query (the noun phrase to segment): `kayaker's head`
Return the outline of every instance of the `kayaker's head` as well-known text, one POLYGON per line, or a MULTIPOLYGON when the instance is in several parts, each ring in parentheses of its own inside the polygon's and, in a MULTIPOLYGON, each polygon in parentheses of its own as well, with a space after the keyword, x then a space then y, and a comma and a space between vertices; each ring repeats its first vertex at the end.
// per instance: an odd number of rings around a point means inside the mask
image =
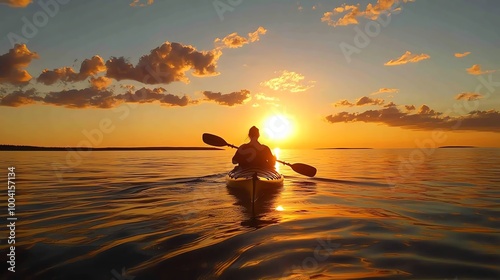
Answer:
POLYGON ((257 127, 253 126, 252 126, 249 131, 248 136, 251 139, 258 139, 260 135, 259 129, 257 127))

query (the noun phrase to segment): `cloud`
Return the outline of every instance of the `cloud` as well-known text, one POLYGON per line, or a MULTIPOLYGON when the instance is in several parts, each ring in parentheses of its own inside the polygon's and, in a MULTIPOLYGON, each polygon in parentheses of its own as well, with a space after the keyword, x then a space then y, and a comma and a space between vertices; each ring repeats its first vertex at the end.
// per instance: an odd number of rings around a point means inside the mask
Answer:
POLYGON ((337 107, 351 107, 356 106, 375 105, 383 105, 385 101, 381 99, 374 99, 364 96, 360 98, 359 98, 353 103, 352 103, 347 100, 341 100, 335 103, 334 106, 337 107))
POLYGON ((106 67, 103 60, 100 56, 96 55, 89 59, 85 59, 82 63, 80 68, 80 72, 79 74, 86 77, 94 75, 100 72, 106 71, 106 67))
POLYGON ((33 2, 31 1, 33 0, 0 0, 0 4, 6 4, 12 7, 18 8, 22 8, 26 7, 33 2))
POLYGON ((149 54, 142 56, 139 61, 135 66, 130 63, 123 57, 113 57, 106 62, 107 71, 106 76, 117 80, 133 80, 147 84, 168 84, 177 81, 188 83, 189 81, 185 74, 187 71, 192 70, 192 74, 199 77, 208 76, 212 76, 220 74, 216 70, 217 62, 222 53, 220 50, 204 51, 197 51, 193 46, 176 43, 165 42, 161 46, 151 50, 149 54))
POLYGON ((352 24, 358 24, 358 20, 357 19, 360 15, 359 7, 357 6, 344 4, 343 6, 335 8, 330 12, 326 12, 324 13, 322 18, 321 19, 322 22, 326 22, 329 26, 344 26, 352 24), (348 12, 344 16, 336 21, 332 19, 333 16, 343 12, 348 12))
POLYGON ((223 94, 220 92, 204 91, 203 93, 207 99, 207 100, 214 101, 219 104, 223 105, 232 106, 238 104, 242 104, 242 103, 250 98, 250 93, 249 91, 244 89, 240 91, 227 94, 223 94))
POLYGON ((394 0, 378 0, 376 4, 374 5, 370 3, 368 4, 363 14, 363 16, 372 20, 377 20, 382 13, 392 10, 393 8, 393 11, 397 11, 401 10, 401 8, 398 4, 403 3, 413 2, 416 0, 400 0, 402 1, 394 0))
POLYGON ((380 105, 384 104, 384 100, 380 99, 374 99, 364 96, 363 96, 356 101, 355 106, 373 105, 380 105))
POLYGON ((235 32, 228 35, 222 39, 218 38, 215 39, 214 42, 215 43, 221 47, 234 48, 238 48, 243 46, 244 45, 249 43, 248 39, 239 35, 235 32))
POLYGON ((484 71, 482 70, 480 65, 478 64, 476 64, 472 66, 471 67, 466 69, 469 74, 474 75, 481 75, 495 72, 497 70, 486 70, 484 71))
POLYGON ((400 3, 414 2, 414 0, 376 0, 378 1, 374 4, 369 3, 364 10, 360 9, 360 4, 354 5, 350 5, 344 4, 341 6, 335 8, 331 11, 324 13, 321 19, 322 22, 326 22, 330 26, 345 26, 355 24, 359 24, 358 18, 367 18, 373 20, 377 20, 381 14, 388 12, 388 13, 397 11, 401 11, 400 3), (337 15, 342 13, 346 13, 343 16, 336 20, 333 19, 333 16, 337 15))
POLYGON ((251 43, 252 42, 259 41, 260 39, 260 35, 264 35, 268 32, 267 31, 264 27, 260 26, 257 30, 253 32, 248 34, 248 37, 251 43))
POLYGON ((129 92, 122 94, 116 96, 114 99, 129 103, 151 103, 157 101, 164 105, 175 106, 186 106, 191 102, 187 96, 180 97, 172 94, 166 93, 165 88, 158 88, 152 89, 142 88, 134 92, 136 93, 129 92))
POLYGON ((34 58, 39 58, 38 54, 29 50, 25 44, 16 44, 12 50, 11 48, 7 54, 0 55, 0 84, 5 83, 10 83, 16 85, 24 84, 29 82, 31 80, 32 76, 25 70, 23 68, 27 67, 34 58))
POLYGON ((354 104, 349 102, 349 101, 344 99, 339 101, 334 104, 334 107, 350 107, 354 106, 354 104))
POLYGON ((149 6, 153 4, 154 2, 154 0, 147 0, 147 3, 143 3, 145 2, 141 0, 133 0, 133 2, 129 4, 130 6, 135 7, 140 7, 149 6))
POLYGON ((416 107, 413 105, 404 105, 404 106, 407 111, 411 111, 416 110, 416 107))
POLYGON ((135 86, 133 85, 126 85, 122 84, 121 83, 120 88, 124 89, 128 91, 133 91, 135 90, 135 86))
POLYGON ((439 115, 442 113, 437 113, 429 107, 426 105, 421 105, 421 106, 418 110, 418 114, 425 115, 439 115))
MULTIPOLYGON (((168 93, 161 87, 152 89, 142 88, 137 90, 132 86, 124 86, 120 88, 126 89, 126 93, 116 94, 111 90, 100 87, 93 87, 82 89, 74 89, 50 92, 46 94, 42 97, 33 89, 25 91, 17 91, 0 97, 0 106, 4 106, 17 107, 36 103, 41 104, 58 106, 75 109, 92 108, 101 108, 105 109, 115 107, 123 103, 157 103, 168 106, 185 106, 199 103, 201 100, 191 100, 186 94, 182 97, 168 93)), ((216 102, 221 105, 232 106, 243 103, 251 98, 249 90, 241 90, 241 91, 224 94, 219 92, 205 91, 203 93, 207 100, 216 102)), ((273 98, 266 98, 262 95, 258 100, 273 101, 273 98)), ((98 81, 101 77, 94 79, 98 81)))
POLYGON ((500 132, 500 112, 495 110, 483 111, 473 111, 464 116, 455 117, 445 116, 441 113, 430 109, 427 105, 422 105, 415 113, 409 112, 404 112, 393 106, 377 110, 370 110, 359 113, 355 113, 341 112, 334 115, 330 115, 325 118, 328 122, 335 123, 343 122, 348 123, 359 122, 384 124, 393 127, 398 127, 415 130, 429 130, 438 129, 449 130, 453 129, 457 130, 480 131, 500 132))
POLYGON ((466 52, 462 53, 455 53, 454 56, 458 58, 462 58, 472 53, 470 52, 466 52))
POLYGON ((399 89, 393 88, 381 88, 376 92, 375 92, 370 95, 375 95, 383 93, 398 93, 399 91, 399 89))
POLYGON ((254 97, 257 102, 252 105, 254 107, 259 107, 261 102, 262 102, 267 105, 278 106, 279 106, 279 98, 275 97, 267 96, 262 93, 257 93, 259 94, 255 94, 254 97))
POLYGON ((117 101, 114 97, 112 91, 106 90, 102 90, 94 88, 87 88, 83 89, 76 89, 64 90, 57 92, 49 92, 42 101, 46 104, 58 106, 62 106, 68 108, 86 108, 90 107, 103 108, 111 108, 117 106, 117 101))
POLYGON ((39 103, 50 105, 63 106, 69 108, 85 108, 89 107, 106 108, 110 108, 116 105, 116 101, 113 97, 113 93, 110 91, 105 91, 92 88, 88 88, 80 90, 74 89, 55 92, 50 92, 43 97, 40 97, 37 92, 33 89, 25 91, 16 91, 2 98, 0 102, 0 105, 16 107, 24 105, 39 103))
POLYGON ((256 31, 249 33, 248 34, 248 38, 243 37, 239 35, 235 32, 228 35, 222 39, 218 38, 217 37, 214 41, 216 48, 238 48, 250 43, 255 42, 260 40, 260 35, 264 35, 267 31, 264 27, 260 26, 256 31))
POLYGON ((386 66, 390 66, 401 65, 409 63, 415 63, 424 60, 428 59, 431 57, 427 54, 422 54, 424 53, 417 55, 418 54, 413 54, 409 51, 406 51, 401 57, 389 61, 384 64, 386 66))
POLYGON ((91 87, 102 90, 108 87, 111 84, 112 80, 106 77, 96 77, 98 78, 91 77, 89 81, 91 85, 91 87))
POLYGON ((484 97, 480 94, 471 92, 469 93, 464 92, 459 94, 454 98, 457 100, 463 100, 472 101, 477 100, 482 98, 484 97))
MULTIPOLYGON (((69 83, 82 81, 90 77, 94 77, 101 72, 105 72, 105 78, 119 80, 131 80, 147 84, 167 84, 177 81, 189 83, 186 72, 190 71, 193 76, 202 77, 219 75, 216 69, 218 60, 222 54, 221 48, 208 51, 198 51, 193 46, 176 43, 165 42, 160 46, 152 50, 147 54, 141 57, 135 66, 123 57, 112 57, 105 62, 100 56, 96 55, 89 59, 85 59, 81 64, 78 72, 71 67, 63 67, 50 70, 45 68, 37 78, 38 82, 47 85, 52 85, 58 82, 69 83)), ((37 54, 29 51, 25 45, 16 45, 16 47, 0 57, 0 83, 5 82, 16 84, 27 83, 32 77, 23 68, 27 66, 33 58, 38 58, 37 54)), ((247 34, 246 43, 258 41, 261 35, 267 32, 262 26, 255 31, 247 34)), ((100 82, 103 87, 104 78, 91 80, 91 85, 100 82)))
POLYGON ((302 92, 314 87, 315 81, 304 82, 305 77, 298 73, 292 71, 288 71, 284 70, 286 71, 282 71, 280 76, 261 83, 260 85, 263 86, 269 87, 270 89, 278 91, 302 92))
POLYGON ((112 108, 124 103, 149 103, 158 102, 163 105, 174 106, 185 106, 189 104, 197 103, 197 101, 192 101, 186 96, 181 97, 166 93, 166 89, 160 88, 150 89, 142 88, 134 92, 132 88, 128 87, 129 91, 123 94, 114 94, 113 91, 95 87, 90 88, 65 90, 47 93, 43 98, 33 89, 25 91, 17 91, 9 94, 1 98, 0 102, 0 106, 7 106, 16 107, 38 103, 46 105, 62 106, 63 107, 77 109, 90 108, 112 108))
POLYGON ((62 67, 64 68, 59 68, 52 70, 44 69, 37 79, 37 82, 42 83, 46 85, 51 85, 59 81, 67 82, 74 81, 75 81, 78 74, 70 67, 62 67))
POLYGON ((33 104, 37 102, 42 100, 42 98, 38 96, 34 88, 29 90, 23 91, 15 91, 2 97, 0 101, 0 106, 4 106, 17 107, 25 105, 33 104))
POLYGON ((65 67, 52 70, 44 69, 37 79, 37 82, 42 83, 46 85, 51 85, 59 81, 66 82, 77 82, 82 81, 86 79, 91 76, 93 76, 100 72, 106 71, 106 67, 103 60, 100 56, 96 55, 89 59, 85 59, 81 64, 79 73, 77 73, 70 67, 65 67))
POLYGON ((276 101, 280 99, 277 99, 279 98, 266 96, 262 93, 257 93, 259 94, 255 94, 255 99, 257 100, 272 101, 276 101))

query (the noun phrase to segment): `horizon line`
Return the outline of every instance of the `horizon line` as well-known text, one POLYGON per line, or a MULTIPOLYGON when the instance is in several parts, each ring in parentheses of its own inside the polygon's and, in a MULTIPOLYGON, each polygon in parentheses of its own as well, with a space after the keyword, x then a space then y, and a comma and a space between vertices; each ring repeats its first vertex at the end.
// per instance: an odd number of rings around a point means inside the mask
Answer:
POLYGON ((41 146, 23 145, 0 144, 0 151, 65 151, 70 150, 93 151, 103 151, 136 150, 222 150, 224 149, 213 147, 184 146, 167 146, 147 147, 143 146, 139 147, 70 147, 72 146, 56 147, 41 146))
MULTIPOLYGON (((0 151, 67 151, 71 150, 88 151, 126 151, 157 150, 225 150, 225 148, 194 146, 150 146, 128 147, 89 147, 53 146, 16 145, 8 144, 0 144, 0 151)), ((322 147, 320 148, 284 148, 287 149, 299 149, 322 150, 351 150, 390 149, 419 149, 416 147, 382 148, 362 147, 322 147)), ((488 147, 465 145, 447 145, 437 147, 434 149, 453 148, 500 148, 500 147, 488 147)))

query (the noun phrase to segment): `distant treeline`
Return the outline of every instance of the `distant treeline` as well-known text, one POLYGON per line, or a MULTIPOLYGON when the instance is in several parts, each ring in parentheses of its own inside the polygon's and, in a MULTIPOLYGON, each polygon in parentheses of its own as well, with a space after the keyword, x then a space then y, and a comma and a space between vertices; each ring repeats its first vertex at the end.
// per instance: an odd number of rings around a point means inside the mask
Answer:
POLYGON ((477 148, 474 146, 441 146, 438 148, 477 148))
POLYGON ((219 148, 207 147, 107 147, 99 148, 77 147, 42 147, 36 146, 14 145, 0 145, 0 151, 67 151, 71 150, 90 151, 137 151, 160 150, 223 150, 219 148))

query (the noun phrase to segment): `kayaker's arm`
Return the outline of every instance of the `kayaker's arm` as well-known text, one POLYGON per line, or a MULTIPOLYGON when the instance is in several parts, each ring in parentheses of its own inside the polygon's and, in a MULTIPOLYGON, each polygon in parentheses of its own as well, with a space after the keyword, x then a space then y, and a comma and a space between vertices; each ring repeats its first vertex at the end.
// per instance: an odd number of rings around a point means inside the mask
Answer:
POLYGON ((241 152, 240 152, 243 146, 240 146, 235 153, 232 159, 232 163, 235 164, 240 164, 240 166, 243 161, 242 154, 241 152))
POLYGON ((238 158, 239 160, 239 155, 238 151, 240 150, 237 150, 234 155, 232 159, 232 163, 235 164, 239 164, 238 158))
POLYGON ((270 159, 271 166, 274 166, 276 163, 276 156, 273 155, 271 161, 270 159))
POLYGON ((273 154, 269 147, 266 146, 267 150, 266 160, 269 165, 269 166, 273 167, 274 166, 276 162, 276 158, 273 154))

